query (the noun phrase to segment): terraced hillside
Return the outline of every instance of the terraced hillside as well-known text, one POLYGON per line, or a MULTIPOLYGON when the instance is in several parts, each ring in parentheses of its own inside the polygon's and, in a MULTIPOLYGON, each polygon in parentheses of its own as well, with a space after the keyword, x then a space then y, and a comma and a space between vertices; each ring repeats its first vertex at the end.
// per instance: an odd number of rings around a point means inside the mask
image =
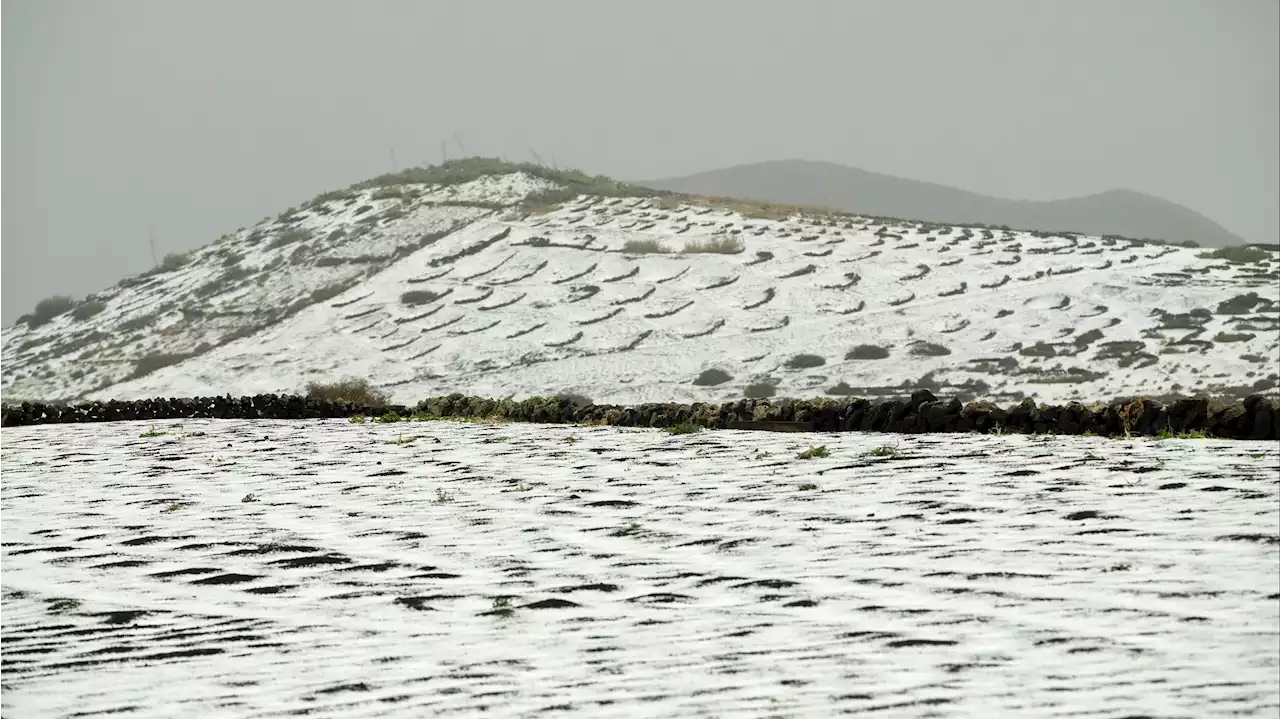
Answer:
POLYGON ((1148 244, 1119 238, 943 226, 661 194, 582 176, 473 160, 382 178, 319 198, 76 303, 39 311, 3 334, 3 390, 6 401, 294 392, 309 380, 367 376, 405 402, 456 391, 502 398, 572 390, 602 402, 726 400, 747 395, 902 395, 922 386, 960 396, 1061 401, 1131 395, 1276 393, 1280 360, 1280 252, 1255 247, 1213 251, 1148 244))

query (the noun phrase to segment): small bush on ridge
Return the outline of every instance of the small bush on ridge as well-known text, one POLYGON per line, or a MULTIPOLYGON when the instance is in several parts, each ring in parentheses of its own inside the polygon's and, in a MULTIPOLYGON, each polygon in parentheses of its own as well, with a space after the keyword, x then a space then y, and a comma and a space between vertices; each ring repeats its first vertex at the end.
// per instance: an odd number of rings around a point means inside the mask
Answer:
POLYGON ((56 295, 39 301, 31 314, 24 316, 28 327, 33 329, 46 324, 58 316, 72 310, 76 304, 70 297, 62 295, 56 295))
POLYGON ((375 388, 367 379, 349 378, 330 383, 316 382, 309 382, 306 386, 306 397, 314 399, 335 402, 344 401, 359 405, 371 407, 379 407, 387 405, 390 399, 388 394, 375 388))

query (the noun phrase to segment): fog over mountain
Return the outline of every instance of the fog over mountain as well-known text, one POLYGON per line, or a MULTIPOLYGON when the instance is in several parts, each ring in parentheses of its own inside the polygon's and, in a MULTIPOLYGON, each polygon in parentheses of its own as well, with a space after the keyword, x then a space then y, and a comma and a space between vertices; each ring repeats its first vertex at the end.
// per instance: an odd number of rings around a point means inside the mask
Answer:
POLYGON ((730 167, 679 177, 637 182, 642 186, 703 195, 746 198, 771 202, 828 207, 857 213, 937 222, 978 223, 1041 231, 1072 231, 1095 235, 1115 235, 1163 240, 1170 243, 1194 242, 1207 248, 1245 244, 1244 240, 1196 211, 1150 195, 1118 188, 1086 196, 1043 201, 998 198, 938 184, 896 177, 832 163, 800 160, 776 160, 730 167))

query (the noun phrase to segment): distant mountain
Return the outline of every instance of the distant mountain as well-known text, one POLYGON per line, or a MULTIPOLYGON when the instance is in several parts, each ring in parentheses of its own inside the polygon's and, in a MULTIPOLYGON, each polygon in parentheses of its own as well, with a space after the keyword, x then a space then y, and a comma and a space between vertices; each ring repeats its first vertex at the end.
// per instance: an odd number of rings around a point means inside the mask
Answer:
POLYGON ((1243 245, 1245 240, 1193 210, 1161 199, 1129 190, 1113 190, 1083 197, 1049 201, 1012 200, 988 196, 942 185, 895 177, 830 163, 798 160, 779 160, 738 166, 680 177, 634 183, 645 187, 706 196, 745 198, 769 202, 827 207, 867 215, 959 224, 982 224, 1048 232, 1071 231, 1094 235, 1115 235, 1137 239, 1159 239, 1175 245, 1190 240, 1206 248, 1243 245))

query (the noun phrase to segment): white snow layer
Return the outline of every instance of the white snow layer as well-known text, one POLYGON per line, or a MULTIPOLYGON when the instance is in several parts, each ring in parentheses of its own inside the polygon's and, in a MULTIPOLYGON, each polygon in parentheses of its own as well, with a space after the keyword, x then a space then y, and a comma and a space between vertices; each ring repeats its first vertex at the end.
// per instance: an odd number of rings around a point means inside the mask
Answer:
POLYGON ((542 216, 509 209, 529 194, 555 185, 518 173, 451 187, 409 186, 368 190, 286 214, 196 252, 186 266, 98 294, 106 309, 85 319, 65 315, 38 329, 5 328, 3 347, 5 399, 133 398, 299 391, 308 381, 366 377, 404 404, 451 392, 516 398, 574 390, 601 403, 720 401, 741 397, 747 383, 771 383, 779 396, 818 396, 841 382, 861 397, 915 384, 1005 399, 1025 395, 1046 402, 1106 400, 1127 394, 1280 392, 1280 254, 1249 263, 1228 263, 1196 249, 1140 245, 1112 238, 959 228, 851 217, 751 219, 732 211, 635 198, 582 198, 542 216), (682 253, 689 244, 714 239, 741 240, 740 254, 682 253), (714 366, 734 377, 717 387, 693 384, 699 373, 714 366), (888 360, 845 359, 854 345, 889 349, 888 360), (656 242, 671 252, 650 255, 624 251, 630 242, 656 242), (818 355, 821 366, 787 365, 798 354, 818 355))
POLYGON ((3 709, 6 716, 338 716, 825 717, 843 714, 903 717, 1172 717, 1275 716, 1279 706, 1280 448, 1276 443, 1009 436, 707 433, 673 437, 657 430, 433 422, 355 425, 339 421, 252 422, 210 421, 47 426, 3 429, 3 709), (827 446, 827 457, 797 458, 812 443, 827 446))

